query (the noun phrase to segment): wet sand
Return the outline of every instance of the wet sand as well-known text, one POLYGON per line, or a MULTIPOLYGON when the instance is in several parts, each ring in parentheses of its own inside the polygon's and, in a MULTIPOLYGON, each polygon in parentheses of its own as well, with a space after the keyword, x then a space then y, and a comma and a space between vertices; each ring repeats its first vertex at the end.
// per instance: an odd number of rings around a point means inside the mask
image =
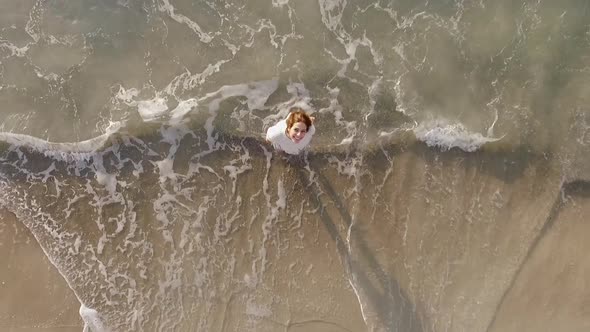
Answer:
POLYGON ((0 274, 0 330, 7 332, 31 332, 35 331, 52 332, 80 332, 83 328, 83 324, 78 313, 80 305, 72 291, 54 266, 50 263, 37 242, 28 229, 9 212, 0 209, 0 274))
MULTIPOLYGON (((345 176, 332 163, 339 154, 312 156, 309 168, 277 156, 266 174, 266 161, 252 143, 252 169, 237 177, 236 183, 225 182, 226 190, 215 195, 224 213, 241 217, 223 225, 218 212, 203 215, 203 220, 172 219, 171 227, 178 239, 198 239, 209 246, 190 252, 181 245, 171 246, 181 259, 171 260, 162 244, 151 209, 159 190, 149 186, 158 183, 157 172, 148 171, 121 191, 142 214, 137 221, 146 234, 141 241, 153 244, 157 255, 151 262, 148 277, 135 289, 148 294, 167 278, 157 275, 174 263, 184 286, 162 293, 170 297, 132 297, 139 307, 162 311, 148 314, 139 326, 126 325, 129 293, 119 292, 125 301, 104 304, 96 289, 103 289, 104 278, 91 271, 80 273, 88 261, 67 248, 76 248, 75 243, 60 243, 31 212, 29 222, 44 237, 39 240, 60 260, 72 279, 72 287, 105 315, 105 321, 119 323, 118 331, 147 330, 161 319, 182 311, 174 331, 393 331, 397 332, 466 331, 582 331, 589 328, 584 235, 588 234, 584 216, 588 211, 589 184, 583 181, 563 183, 556 166, 542 156, 519 151, 443 152, 418 144, 363 154, 366 175, 356 180, 345 176), (210 262, 201 275, 194 257, 202 257, 210 262), (198 229, 179 232, 182 225, 199 225, 198 229)), ((79 303, 27 230, 11 213, 3 213, 1 251, 7 262, 6 282, 13 285, 2 288, 4 304, 1 327, 13 331, 81 331, 82 324, 77 314, 79 303)), ((63 218, 57 229, 64 233, 68 226, 87 243, 96 243, 93 225, 66 222, 83 218, 83 201, 71 218, 63 218)), ((191 188, 213 188, 218 178, 202 173, 182 184, 191 188)), ((27 183, 22 192, 40 195, 47 192, 44 181, 27 183)), ((211 157, 212 168, 219 169, 233 154, 221 151, 211 157)), ((54 202, 44 195, 57 217, 64 209, 64 196, 54 202)), ((139 255, 136 261, 112 251, 111 258, 136 264, 151 261, 139 255)), ((69 189, 82 191, 72 180, 69 189)), ((124 272, 140 273, 125 265, 124 272)), ((180 170, 186 160, 176 159, 180 170)))
POLYGON ((526 262, 514 277, 512 284, 507 290, 501 306, 489 330, 491 332, 538 331, 590 331, 590 310, 589 299, 590 282, 587 277, 590 272, 590 263, 587 257, 588 237, 590 230, 588 214, 590 210, 590 182, 577 182, 565 186, 562 198, 555 207, 552 219, 542 231, 539 239, 531 249, 526 262))

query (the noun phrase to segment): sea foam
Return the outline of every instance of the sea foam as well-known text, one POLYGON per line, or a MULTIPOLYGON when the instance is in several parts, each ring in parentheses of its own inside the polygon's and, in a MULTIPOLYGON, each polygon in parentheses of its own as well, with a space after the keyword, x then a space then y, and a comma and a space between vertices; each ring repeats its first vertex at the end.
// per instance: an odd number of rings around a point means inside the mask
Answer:
POLYGON ((497 141, 503 138, 486 137, 479 133, 470 131, 463 125, 459 123, 450 124, 443 121, 436 121, 421 124, 416 127, 413 131, 417 139, 424 142, 430 147, 437 147, 445 151, 449 150, 455 147, 467 152, 473 152, 477 150, 487 143, 497 141))
POLYGON ((91 308, 87 308, 83 303, 80 308, 79 313, 85 324, 83 332, 107 332, 109 331, 101 320, 99 315, 97 311, 91 308))

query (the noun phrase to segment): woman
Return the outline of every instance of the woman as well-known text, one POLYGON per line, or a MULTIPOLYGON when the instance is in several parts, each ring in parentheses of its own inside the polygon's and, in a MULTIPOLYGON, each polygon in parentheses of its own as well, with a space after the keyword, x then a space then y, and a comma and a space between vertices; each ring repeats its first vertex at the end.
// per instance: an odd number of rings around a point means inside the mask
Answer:
POLYGON ((315 118, 308 116, 300 107, 294 107, 290 109, 290 114, 286 119, 279 122, 267 130, 266 140, 272 144, 275 149, 294 155, 299 154, 311 141, 312 137, 315 132, 315 128, 313 125, 315 118))

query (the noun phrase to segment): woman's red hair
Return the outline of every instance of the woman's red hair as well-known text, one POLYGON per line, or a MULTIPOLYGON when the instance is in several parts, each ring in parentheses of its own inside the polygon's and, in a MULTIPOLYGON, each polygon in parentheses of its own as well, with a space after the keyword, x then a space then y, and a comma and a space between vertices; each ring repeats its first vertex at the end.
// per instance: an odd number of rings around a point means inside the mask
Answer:
POLYGON ((304 123, 307 127, 308 131, 312 124, 311 118, 300 108, 298 107, 294 107, 290 109, 290 114, 287 119, 287 130, 289 130, 295 123, 300 122, 304 123))

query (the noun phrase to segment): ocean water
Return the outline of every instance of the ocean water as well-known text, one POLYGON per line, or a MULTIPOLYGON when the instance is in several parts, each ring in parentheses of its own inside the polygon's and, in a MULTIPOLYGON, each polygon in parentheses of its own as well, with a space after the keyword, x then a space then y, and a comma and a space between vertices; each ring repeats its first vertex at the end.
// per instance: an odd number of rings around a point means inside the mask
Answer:
POLYGON ((78 299, 85 331, 580 331, 590 327, 587 302, 590 293, 584 261, 585 212, 590 208, 590 13, 588 1, 349 1, 345 0, 197 1, 176 0, 132 1, 0 0, 0 205, 27 227, 78 299), (317 118, 317 130, 310 148, 301 156, 285 157, 263 142, 266 129, 285 117, 292 106, 300 106, 317 118))

